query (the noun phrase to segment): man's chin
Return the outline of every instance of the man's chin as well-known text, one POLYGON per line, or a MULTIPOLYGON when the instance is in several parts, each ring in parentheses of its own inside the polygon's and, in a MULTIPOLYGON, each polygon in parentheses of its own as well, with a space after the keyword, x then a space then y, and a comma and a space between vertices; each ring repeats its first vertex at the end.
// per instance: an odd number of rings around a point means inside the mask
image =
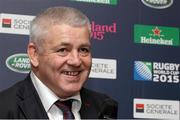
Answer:
POLYGON ((65 99, 76 95, 80 92, 78 91, 74 92, 76 91, 72 92, 66 92, 65 95, 60 97, 60 98, 65 99))

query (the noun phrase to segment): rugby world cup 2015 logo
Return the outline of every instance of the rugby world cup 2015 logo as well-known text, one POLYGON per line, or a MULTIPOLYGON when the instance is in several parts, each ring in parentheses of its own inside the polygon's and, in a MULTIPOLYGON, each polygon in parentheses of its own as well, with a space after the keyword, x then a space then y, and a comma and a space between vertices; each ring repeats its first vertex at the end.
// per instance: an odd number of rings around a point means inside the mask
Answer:
POLYGON ((135 61, 134 64, 134 80, 142 80, 151 81, 152 79, 152 63, 150 62, 139 61, 135 61))
POLYGON ((155 82, 168 83, 174 83, 178 84, 180 81, 180 64, 176 63, 159 62, 155 62, 139 61, 135 61, 134 64, 134 80, 149 81, 155 82))

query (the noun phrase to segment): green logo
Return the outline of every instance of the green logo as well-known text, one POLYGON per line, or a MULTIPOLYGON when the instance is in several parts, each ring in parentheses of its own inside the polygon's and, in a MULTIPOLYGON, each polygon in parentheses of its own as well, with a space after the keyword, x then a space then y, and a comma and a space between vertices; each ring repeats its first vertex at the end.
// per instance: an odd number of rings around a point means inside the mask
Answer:
POLYGON ((149 7, 158 9, 162 9, 170 7, 173 3, 173 0, 141 0, 143 3, 144 4, 149 7))
POLYGON ((104 4, 117 5, 117 0, 71 0, 71 1, 84 2, 95 3, 104 4))
POLYGON ((6 61, 6 66, 10 69, 15 72, 22 73, 28 73, 29 72, 31 68, 30 65, 30 61, 27 55, 28 54, 15 54, 13 55, 8 57, 6 61))
POLYGON ((180 42, 179 44, 179 28, 171 27, 155 26, 139 25, 135 24, 137 25, 134 25, 134 41, 135 43, 150 44, 164 45, 173 46, 179 46, 180 42))

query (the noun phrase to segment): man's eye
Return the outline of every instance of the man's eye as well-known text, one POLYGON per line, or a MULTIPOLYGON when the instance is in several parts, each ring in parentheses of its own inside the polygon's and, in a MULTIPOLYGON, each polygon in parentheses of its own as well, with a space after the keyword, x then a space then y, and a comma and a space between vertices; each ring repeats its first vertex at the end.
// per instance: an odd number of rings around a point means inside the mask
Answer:
POLYGON ((62 48, 57 51, 58 52, 65 52, 66 50, 66 48, 62 48))
POLYGON ((83 56, 85 56, 89 55, 90 51, 89 48, 81 48, 80 50, 80 54, 83 56))
POLYGON ((61 49, 57 50, 57 53, 61 56, 66 56, 68 54, 68 50, 65 48, 59 48, 61 49))
POLYGON ((85 53, 89 52, 89 49, 87 48, 81 48, 80 51, 85 53))

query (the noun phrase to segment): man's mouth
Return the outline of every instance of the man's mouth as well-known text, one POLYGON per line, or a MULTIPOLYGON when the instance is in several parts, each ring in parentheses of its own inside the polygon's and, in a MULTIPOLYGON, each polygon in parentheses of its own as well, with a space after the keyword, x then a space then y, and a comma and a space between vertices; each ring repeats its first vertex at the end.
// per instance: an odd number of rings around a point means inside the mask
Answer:
POLYGON ((63 71, 62 73, 65 75, 72 76, 76 76, 80 74, 80 71, 63 71))

